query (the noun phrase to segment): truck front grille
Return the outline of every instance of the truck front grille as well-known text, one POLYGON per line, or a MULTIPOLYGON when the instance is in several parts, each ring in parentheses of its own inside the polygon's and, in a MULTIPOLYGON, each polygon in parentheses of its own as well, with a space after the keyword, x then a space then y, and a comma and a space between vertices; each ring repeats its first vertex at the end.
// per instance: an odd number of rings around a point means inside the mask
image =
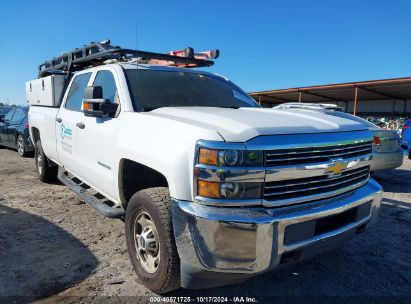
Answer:
POLYGON ((328 161, 334 159, 342 158, 343 159, 366 155, 372 153, 372 142, 362 142, 353 144, 333 146, 317 147, 301 148, 277 150, 266 151, 265 159, 267 168, 268 167, 290 165, 295 165, 328 161))
POLYGON ((264 192, 264 199, 268 201, 278 201, 302 198, 319 195, 345 189, 349 190, 366 183, 369 177, 369 166, 366 166, 346 171, 337 176, 332 176, 326 175, 295 179, 284 180, 280 181, 268 182, 265 183, 264 192))

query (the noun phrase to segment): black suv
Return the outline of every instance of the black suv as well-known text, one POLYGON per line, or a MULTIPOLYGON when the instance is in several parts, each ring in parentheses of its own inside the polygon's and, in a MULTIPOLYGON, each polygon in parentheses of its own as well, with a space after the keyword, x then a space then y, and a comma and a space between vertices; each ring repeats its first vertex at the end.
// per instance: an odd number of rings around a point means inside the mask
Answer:
POLYGON ((28 107, 12 107, 7 113, 4 117, 0 117, 0 146, 3 146, 15 149, 17 149, 19 156, 24 157, 33 154, 34 148, 29 137, 28 112, 28 107))

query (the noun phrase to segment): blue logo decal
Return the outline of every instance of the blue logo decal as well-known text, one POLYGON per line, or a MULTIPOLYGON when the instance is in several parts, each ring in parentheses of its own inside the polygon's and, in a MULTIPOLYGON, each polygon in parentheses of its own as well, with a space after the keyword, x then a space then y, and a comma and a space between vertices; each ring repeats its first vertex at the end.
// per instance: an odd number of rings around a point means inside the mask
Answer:
POLYGON ((72 135, 72 130, 71 128, 67 128, 62 122, 61 127, 61 138, 64 139, 66 137, 71 137, 72 135))

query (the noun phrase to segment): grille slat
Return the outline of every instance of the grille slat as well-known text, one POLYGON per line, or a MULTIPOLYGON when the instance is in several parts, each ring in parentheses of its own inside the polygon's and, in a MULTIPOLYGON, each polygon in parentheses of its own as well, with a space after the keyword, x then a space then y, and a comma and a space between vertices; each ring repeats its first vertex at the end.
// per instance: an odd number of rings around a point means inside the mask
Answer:
POLYGON ((312 163, 330 160, 337 158, 344 158, 342 159, 358 156, 366 155, 372 153, 372 143, 370 142, 353 144, 341 146, 337 146, 334 148, 330 148, 329 146, 323 147, 297 148, 290 150, 282 150, 266 151, 265 156, 267 166, 294 165, 312 163))
POLYGON ((285 153, 292 154, 300 153, 325 152, 342 151, 344 150, 356 148, 370 148, 370 143, 363 143, 361 144, 349 145, 342 147, 337 148, 339 147, 331 148, 327 147, 321 148, 317 147, 305 148, 298 148, 293 151, 285 150, 275 150, 275 154, 271 151, 267 151, 267 156, 284 155, 285 153))
MULTIPOLYGON (((313 155, 313 156, 293 157, 283 158, 272 160, 274 159, 267 159, 267 163, 283 161, 303 160, 313 159, 314 160, 318 158, 324 158, 328 156, 326 155, 313 155)), ((358 150, 346 152, 344 153, 334 154, 331 156, 336 157, 351 156, 351 154, 360 153, 364 152, 365 153, 367 154, 370 153, 369 147, 365 149, 358 150)))
MULTIPOLYGON (((266 190, 282 188, 290 187, 300 185, 303 183, 307 183, 307 182, 311 184, 320 183, 324 182, 324 176, 318 176, 316 177, 309 178, 307 179, 303 179, 306 181, 298 182, 294 182, 297 180, 292 180, 277 182, 275 182, 275 185, 270 185, 274 183, 266 183, 265 188, 266 190)), ((355 175, 366 174, 368 175, 369 167, 364 167, 357 170, 346 171, 344 175, 346 177, 347 177, 355 175)), ((341 179, 341 175, 336 177, 331 177, 327 178, 327 181, 332 182, 332 181, 341 179)))
POLYGON ((333 183, 329 183, 322 185, 313 187, 304 185, 306 187, 299 189, 293 190, 289 190, 278 192, 273 192, 275 191, 269 192, 265 191, 265 196, 280 195, 286 195, 291 193, 304 192, 314 190, 322 189, 339 185, 351 182, 357 183, 355 182, 359 181, 364 180, 368 178, 368 174, 369 173, 361 175, 352 177, 348 179, 344 179, 340 180, 337 182, 333 183))

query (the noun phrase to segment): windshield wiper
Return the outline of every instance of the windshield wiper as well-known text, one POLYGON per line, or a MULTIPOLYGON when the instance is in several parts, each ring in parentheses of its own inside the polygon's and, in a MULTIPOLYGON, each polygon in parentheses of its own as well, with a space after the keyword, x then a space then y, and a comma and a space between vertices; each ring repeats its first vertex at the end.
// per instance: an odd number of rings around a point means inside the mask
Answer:
POLYGON ((240 108, 240 107, 232 105, 228 105, 230 106, 224 106, 220 108, 223 108, 238 109, 240 108))
POLYGON ((140 110, 143 112, 149 112, 157 109, 160 107, 144 107, 140 110))

